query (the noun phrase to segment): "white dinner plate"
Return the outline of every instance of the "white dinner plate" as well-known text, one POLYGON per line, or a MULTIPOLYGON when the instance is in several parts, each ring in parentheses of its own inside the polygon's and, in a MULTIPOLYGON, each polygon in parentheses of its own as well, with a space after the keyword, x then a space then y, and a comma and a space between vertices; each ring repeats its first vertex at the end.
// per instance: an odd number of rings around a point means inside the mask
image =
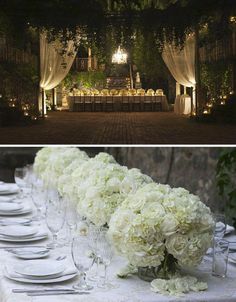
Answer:
POLYGON ((59 261, 55 260, 36 260, 32 261, 28 261, 27 263, 17 265, 13 268, 16 273, 26 276, 31 277, 52 277, 56 275, 61 274, 66 270, 65 264, 64 264, 59 261))
POLYGON ((1 202, 0 205, 0 212, 12 212, 12 211, 14 212, 19 211, 23 209, 23 205, 18 203, 1 202))
POLYGON ((4 184, 0 184, 0 192, 3 191, 5 191, 15 189, 19 189, 19 188, 16 183, 2 183, 4 184))
POLYGON ((235 251, 236 251, 236 242, 229 242, 229 248, 232 252, 232 250, 235 251))
POLYGON ((0 195, 2 195, 15 194, 19 192, 19 188, 16 184, 12 183, 12 184, 5 183, 5 184, 0 185, 0 195))
POLYGON ((5 225, 9 225, 26 224, 30 224, 32 222, 32 218, 30 216, 29 218, 25 217, 26 218, 16 217, 15 216, 13 217, 0 218, 0 224, 4 226, 5 225))
POLYGON ((14 248, 16 249, 11 250, 11 253, 15 255, 17 257, 21 259, 29 260, 32 259, 38 259, 43 258, 49 255, 50 254, 50 250, 46 248, 35 247, 31 247, 29 248, 18 248, 20 249, 14 248))
POLYGON ((228 258, 230 262, 232 262, 236 264, 236 254, 232 254, 230 253, 228 258))
POLYGON ((0 202, 13 202, 15 198, 14 194, 13 196, 0 196, 0 202))
POLYGON ((28 242, 40 240, 44 239, 48 237, 48 234, 46 232, 42 232, 42 231, 37 233, 31 237, 17 238, 10 237, 0 236, 0 241, 13 242, 28 242))
POLYGON ((71 270, 71 273, 64 272, 66 273, 60 277, 54 278, 45 280, 41 279, 42 280, 23 278, 25 277, 20 277, 20 278, 13 275, 12 276, 11 272, 6 268, 5 267, 4 274, 7 278, 11 280, 20 282, 25 283, 38 284, 42 284, 57 283, 66 281, 72 279, 77 276, 78 273, 74 270, 71 270))
POLYGON ((0 231, 0 235, 6 236, 9 237, 20 237, 20 238, 24 237, 28 237, 34 235, 38 232, 38 229, 35 227, 26 226, 16 225, 12 225, 10 226, 6 226, 1 228, 0 231))
POLYGON ((33 210, 32 209, 29 205, 27 205, 25 206, 21 209, 17 211, 10 211, 8 212, 0 211, 0 216, 15 216, 29 213, 33 210))

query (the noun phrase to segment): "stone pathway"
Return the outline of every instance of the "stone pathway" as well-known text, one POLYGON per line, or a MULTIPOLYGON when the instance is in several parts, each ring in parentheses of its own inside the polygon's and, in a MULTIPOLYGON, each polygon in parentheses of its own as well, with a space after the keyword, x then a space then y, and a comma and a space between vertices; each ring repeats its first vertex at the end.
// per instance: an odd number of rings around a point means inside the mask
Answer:
POLYGON ((204 124, 195 123, 187 118, 175 115, 174 113, 162 112, 148 113, 150 112, 135 112, 131 113, 119 112, 111 113, 87 112, 51 112, 44 122, 32 126, 12 127, 4 127, 0 128, 0 144, 93 144, 91 145, 103 144, 179 144, 183 145, 188 144, 236 144, 236 125, 204 124))

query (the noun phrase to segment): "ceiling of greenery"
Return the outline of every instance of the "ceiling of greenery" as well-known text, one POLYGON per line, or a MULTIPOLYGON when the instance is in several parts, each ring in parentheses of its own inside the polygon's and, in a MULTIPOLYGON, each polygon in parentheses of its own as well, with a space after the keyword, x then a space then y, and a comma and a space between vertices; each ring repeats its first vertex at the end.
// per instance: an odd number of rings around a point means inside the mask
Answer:
POLYGON ((78 29, 84 41, 89 44, 94 44, 98 47, 105 47, 104 43, 108 40, 115 41, 128 47, 133 44, 135 37, 139 34, 152 36, 154 43, 157 47, 161 47, 165 39, 173 40, 174 39, 181 43, 185 36, 186 32, 192 31, 198 26, 207 22, 217 24, 214 28, 215 35, 223 33, 226 26, 230 15, 236 14, 236 0, 125 0, 49 0, 45 1, 39 0, 0 0, 0 26, 5 27, 14 31, 18 32, 31 26, 38 28, 46 28, 50 30, 52 40, 59 32, 63 32, 62 36, 66 39, 74 39, 78 33, 78 29))

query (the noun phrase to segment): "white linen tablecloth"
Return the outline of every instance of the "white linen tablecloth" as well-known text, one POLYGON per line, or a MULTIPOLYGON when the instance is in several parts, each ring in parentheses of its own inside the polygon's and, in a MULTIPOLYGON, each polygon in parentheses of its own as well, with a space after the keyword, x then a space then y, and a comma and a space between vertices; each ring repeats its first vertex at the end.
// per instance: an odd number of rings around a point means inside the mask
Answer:
POLYGON ((177 114, 183 115, 187 115, 191 114, 191 97, 186 95, 178 95, 175 100, 174 111, 177 114))
MULTIPOLYGON (((106 290, 95 288, 92 290, 90 295, 69 295, 55 296, 29 297, 25 294, 20 294, 12 293, 12 288, 37 288, 42 286, 21 283, 10 280, 4 277, 3 271, 6 264, 21 263, 28 260, 22 260, 15 257, 11 254, 1 249, 0 250, 0 302, 70 302, 74 301, 93 302, 164 302, 168 301, 187 302, 231 302, 236 301, 236 264, 228 263, 228 276, 225 278, 219 278, 211 276, 211 260, 206 260, 191 274, 196 276, 202 281, 206 281, 209 287, 207 291, 196 293, 192 292, 181 297, 164 296, 150 291, 150 283, 141 280, 136 276, 131 276, 126 279, 120 279, 115 274, 126 264, 126 260, 120 257, 115 256, 108 270, 108 277, 110 282, 114 285, 114 289, 106 290)), ((64 247, 51 251, 49 258, 54 259, 60 255, 67 255, 66 259, 61 261, 66 261, 69 265, 73 265, 69 245, 64 247)), ((59 286, 65 286, 70 287, 77 282, 76 278, 60 284, 48 285, 48 287, 59 286)), ((36 245, 44 245, 51 239, 46 239, 42 241, 34 243, 36 245)), ((236 241, 236 236, 229 235, 225 238, 231 241, 236 241)), ((8 242, 0 242, 0 246, 9 246, 8 242)))
MULTIPOLYGON (((120 279, 116 277, 116 273, 124 263, 123 259, 116 257, 108 271, 110 282, 114 285, 115 289, 105 290, 95 288, 90 295, 73 295, 34 297, 29 297, 25 294, 18 294, 12 293, 12 288, 34 288, 39 286, 23 284, 6 279, 2 273, 4 265, 18 261, 6 252, 1 251, 0 255, 1 259, 1 264, 0 268, 1 272, 0 281, 0 302, 48 302, 50 301, 55 302, 77 301, 90 302, 164 302, 168 301, 189 302, 203 302, 207 301, 216 302, 229 302, 236 301, 236 265, 229 264, 228 277, 224 279, 210 276, 211 268, 210 262, 201 266, 193 275, 197 276, 202 280, 208 282, 209 289, 206 291, 198 293, 189 293, 182 297, 178 297, 164 296, 150 291, 150 283, 141 280, 136 276, 132 276, 126 279, 120 279)), ((53 258, 60 254, 68 253, 67 261, 71 262, 68 249, 60 249, 49 256, 53 258)), ((59 285, 53 285, 58 287, 63 285, 70 286, 76 283, 76 278, 71 281, 68 281, 59 285)), ((50 288, 53 286, 49 284, 50 288)))

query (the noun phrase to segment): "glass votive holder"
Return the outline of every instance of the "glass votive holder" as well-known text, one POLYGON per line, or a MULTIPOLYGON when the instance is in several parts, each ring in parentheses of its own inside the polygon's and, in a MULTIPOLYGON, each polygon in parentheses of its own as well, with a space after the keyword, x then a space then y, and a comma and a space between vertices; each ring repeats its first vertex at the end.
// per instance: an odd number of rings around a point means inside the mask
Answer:
POLYGON ((213 253, 212 271, 212 275, 218 277, 222 277, 222 278, 226 277, 227 273, 228 256, 229 252, 229 242, 225 240, 216 238, 218 239, 216 240, 214 240, 213 253))

